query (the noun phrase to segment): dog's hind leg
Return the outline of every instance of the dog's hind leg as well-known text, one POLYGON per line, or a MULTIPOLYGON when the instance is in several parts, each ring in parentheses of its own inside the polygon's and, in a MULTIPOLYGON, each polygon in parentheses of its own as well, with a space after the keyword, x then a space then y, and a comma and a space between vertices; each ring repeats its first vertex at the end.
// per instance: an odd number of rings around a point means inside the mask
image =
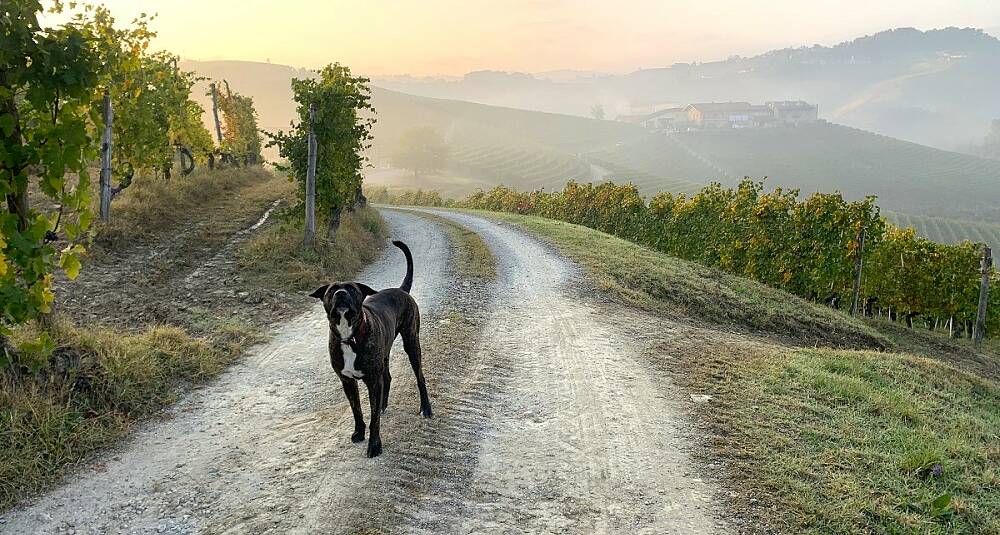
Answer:
POLYGON ((341 377, 342 384, 353 414, 355 425, 355 429, 351 437, 352 442, 356 443, 364 441, 365 437, 365 425, 361 408, 357 380, 343 377, 341 377))
POLYGON ((417 324, 401 333, 405 351, 409 358, 410 363, 416 378, 420 399, 420 413, 424 418, 429 418, 433 415, 422 368, 422 356, 419 338, 419 326, 417 324))
POLYGON ((383 413, 387 410, 388 401, 389 397, 391 380, 391 376, 389 366, 387 362, 384 370, 383 391, 383 399, 381 409, 383 413))

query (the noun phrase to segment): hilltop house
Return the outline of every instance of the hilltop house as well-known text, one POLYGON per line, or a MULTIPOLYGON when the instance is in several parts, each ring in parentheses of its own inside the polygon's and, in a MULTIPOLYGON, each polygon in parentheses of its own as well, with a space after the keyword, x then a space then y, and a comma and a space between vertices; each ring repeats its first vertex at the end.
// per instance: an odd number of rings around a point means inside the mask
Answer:
POLYGON ((735 126, 745 126, 749 124, 750 120, 751 105, 747 102, 731 102, 717 103, 693 103, 686 108, 689 121, 693 126, 700 128, 729 128, 735 126))
POLYGON ((818 120, 818 105, 814 105, 803 101, 772 101, 765 104, 772 111, 774 120, 784 123, 798 124, 804 122, 810 122, 818 120))
POLYGON ((686 108, 680 107, 674 107, 657 111, 648 115, 643 118, 640 124, 648 129, 669 131, 680 130, 686 128, 688 124, 688 114, 686 108))
POLYGON ((652 130, 669 132, 689 129, 736 128, 758 128, 781 124, 795 124, 818 121, 818 106, 801 101, 769 101, 762 105, 757 105, 746 102, 715 102, 691 104, 685 107, 675 107, 659 110, 649 114, 640 116, 619 116, 618 121, 634 123, 652 130))

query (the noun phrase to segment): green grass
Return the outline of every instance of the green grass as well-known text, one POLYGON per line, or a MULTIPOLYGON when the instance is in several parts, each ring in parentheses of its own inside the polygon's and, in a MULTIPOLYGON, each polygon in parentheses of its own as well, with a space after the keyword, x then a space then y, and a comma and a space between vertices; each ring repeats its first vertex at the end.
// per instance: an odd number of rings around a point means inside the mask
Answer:
MULTIPOLYGON (((65 322, 56 321, 48 331, 57 347, 46 368, 39 374, 12 368, 0 369, 0 458, 0 511, 7 509, 19 499, 54 481, 68 466, 125 434, 139 419, 155 412, 175 400, 178 386, 201 382, 215 376, 248 344, 258 339, 256 334, 237 324, 218 325, 213 337, 197 340, 176 327, 151 327, 141 332, 127 334, 101 327, 76 328, 65 322)), ((36 336, 40 330, 34 326, 22 326, 15 331, 12 342, 17 345, 36 336)))
POLYGON ((485 214, 491 217, 515 223, 550 241, 562 252, 581 264, 602 289, 635 306, 669 315, 731 326, 753 332, 789 337, 809 345, 817 344, 857 348, 886 348, 891 343, 865 323, 838 312, 755 282, 648 249, 592 229, 544 218, 490 212, 485 214))
POLYGON ((376 258, 385 245, 387 233, 386 225, 375 209, 365 208, 351 212, 345 212, 336 235, 332 240, 325 234, 326 224, 318 224, 316 240, 312 247, 306 247, 303 243, 303 222, 298 219, 291 219, 265 229, 242 246, 238 253, 239 267, 249 281, 257 285, 283 291, 306 291, 335 280, 349 280, 364 266, 376 258))
POLYGON ((457 250, 455 262, 459 272, 462 276, 487 280, 494 280, 497 274, 496 269, 496 259, 489 248, 479 235, 460 224, 448 218, 420 211, 410 211, 416 215, 437 222, 444 227, 457 250))
POLYGON ((713 401, 698 414, 714 431, 706 461, 724 464, 736 507, 748 512, 761 533, 765 526, 787 533, 997 533, 1000 529, 1000 391, 993 383, 940 362, 912 355, 814 349, 718 347, 694 353, 688 347, 678 352, 683 370, 680 381, 691 391, 713 394, 713 401))

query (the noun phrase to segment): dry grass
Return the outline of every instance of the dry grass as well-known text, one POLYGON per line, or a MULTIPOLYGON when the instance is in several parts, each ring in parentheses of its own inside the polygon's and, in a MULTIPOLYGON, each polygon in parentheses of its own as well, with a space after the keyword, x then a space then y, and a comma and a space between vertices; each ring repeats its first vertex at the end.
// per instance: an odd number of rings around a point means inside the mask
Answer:
POLYGON ((239 266, 247 279, 259 285, 283 291, 306 291, 335 280, 349 280, 367 264, 376 259, 386 243, 386 225, 375 209, 365 208, 344 214, 342 221, 334 240, 323 234, 327 225, 318 224, 316 241, 312 247, 306 247, 303 243, 303 225, 300 220, 290 219, 265 230, 245 244, 238 253, 239 266))
MULTIPOLYGON (((177 327, 151 327, 140 333, 127 334, 101 327, 76 328, 67 322, 57 321, 48 331, 57 348, 44 372, 38 374, 7 368, 0 371, 0 470, 0 510, 5 510, 22 497, 54 481, 66 467, 124 434, 139 418, 154 413, 175 399, 178 385, 202 382, 216 375, 248 344, 257 339, 255 334, 238 325, 219 325, 215 337, 196 340, 177 327)), ((14 344, 36 337, 37 327, 25 326, 18 329, 13 339, 14 344)))

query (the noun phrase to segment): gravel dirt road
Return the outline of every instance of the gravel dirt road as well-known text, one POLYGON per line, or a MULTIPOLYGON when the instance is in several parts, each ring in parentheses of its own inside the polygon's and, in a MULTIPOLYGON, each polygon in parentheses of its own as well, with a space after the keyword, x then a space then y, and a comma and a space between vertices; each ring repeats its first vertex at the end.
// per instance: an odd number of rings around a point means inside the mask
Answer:
MULTIPOLYGON (((162 419, 148 424, 119 449, 85 465, 57 489, 0 517, 1 533, 728 533, 713 487, 687 457, 692 443, 685 413, 690 402, 646 356, 654 339, 682 332, 681 326, 610 303, 582 278, 578 268, 544 244, 514 228, 471 215, 436 211, 478 233, 498 258, 497 281, 462 279, 452 267, 453 248, 440 225, 405 210, 383 210, 394 238, 406 241, 414 253, 416 270, 413 294, 422 309, 425 371, 436 417, 422 420, 412 373, 398 343, 392 354, 393 389, 382 425, 383 456, 367 460, 363 444, 351 444, 351 413, 326 354, 326 324, 319 304, 275 328, 271 340, 253 349, 213 385, 191 392, 162 419)), ((379 289, 400 284, 405 261, 394 247, 357 279, 379 289)))

